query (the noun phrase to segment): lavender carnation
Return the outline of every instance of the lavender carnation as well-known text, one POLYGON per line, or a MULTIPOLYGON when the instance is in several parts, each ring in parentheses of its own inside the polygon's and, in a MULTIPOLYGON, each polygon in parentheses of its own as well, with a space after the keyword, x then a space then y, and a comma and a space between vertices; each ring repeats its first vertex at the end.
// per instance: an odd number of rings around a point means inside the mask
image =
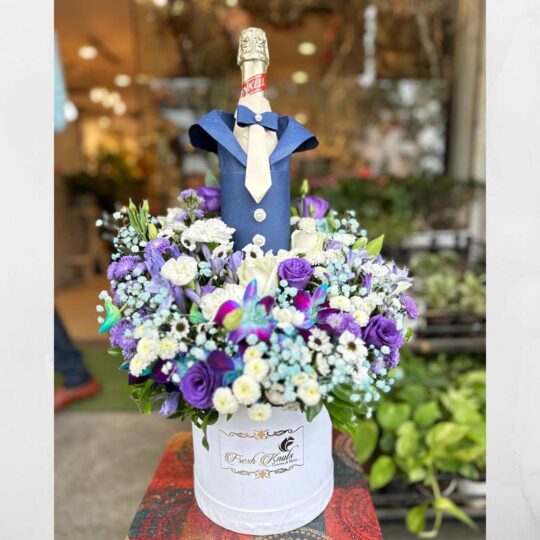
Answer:
POLYGON ((136 256, 123 256, 117 261, 110 264, 107 271, 107 276, 109 280, 119 280, 125 277, 136 268, 139 267, 144 271, 144 265, 141 261, 140 257, 136 256))
POLYGON ((330 328, 333 335, 338 336, 347 331, 351 333, 357 337, 361 337, 361 328, 356 321, 356 319, 351 314, 345 313, 332 313, 326 317, 325 322, 330 328))
POLYGON ((153 239, 148 242, 145 248, 145 253, 153 252, 155 253, 164 254, 169 248, 170 250, 171 245, 170 241, 166 238, 157 237, 153 239))

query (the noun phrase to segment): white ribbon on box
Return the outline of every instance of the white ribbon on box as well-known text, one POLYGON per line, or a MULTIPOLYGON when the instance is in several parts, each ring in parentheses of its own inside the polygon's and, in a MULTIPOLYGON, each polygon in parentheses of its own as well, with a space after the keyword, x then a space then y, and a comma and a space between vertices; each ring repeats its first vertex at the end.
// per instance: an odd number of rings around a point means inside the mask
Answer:
POLYGON ((216 424, 208 427, 207 433, 210 450, 206 450, 202 445, 202 431, 193 425, 195 496, 199 507, 206 516, 222 527, 243 534, 260 535, 279 534, 301 527, 316 518, 326 508, 333 492, 332 430, 330 419, 325 407, 312 422, 307 422, 304 414, 299 411, 292 412, 274 407, 271 418, 265 422, 255 422, 249 419, 246 408, 242 407, 228 422, 222 414, 216 424))

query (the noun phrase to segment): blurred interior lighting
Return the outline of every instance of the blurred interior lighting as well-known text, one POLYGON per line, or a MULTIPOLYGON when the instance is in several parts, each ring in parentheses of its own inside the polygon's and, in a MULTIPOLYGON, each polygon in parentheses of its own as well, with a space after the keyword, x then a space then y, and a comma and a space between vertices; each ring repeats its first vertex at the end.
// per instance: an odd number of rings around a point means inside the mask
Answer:
POLYGON ((238 4, 238 0, 225 0, 226 5, 229 7, 236 7, 238 4))
POLYGON ((298 46, 298 52, 303 55, 309 56, 315 54, 316 50, 317 52, 317 47, 314 43, 305 41, 307 42, 301 42, 298 46))
POLYGON ((142 85, 147 84, 150 82, 151 78, 149 75, 142 73, 135 75, 135 80, 137 84, 141 84, 142 85))
POLYGON ((158 7, 164 7, 167 5, 168 1, 169 0, 153 0, 153 3, 158 7))
POLYGON ((79 57, 80 57, 84 59, 94 59, 97 55, 97 50, 94 46, 88 45, 86 45, 79 48, 78 53, 79 57))
POLYGON ((300 124, 304 124, 307 122, 308 118, 307 114, 306 114, 302 112, 298 112, 294 117, 300 124))
POLYGON ((292 74, 291 78, 294 83, 299 84, 304 84, 309 80, 309 76, 306 72, 302 71, 297 71, 292 74))
POLYGON ((105 116, 101 116, 100 118, 99 116, 97 123, 99 127, 103 129, 107 129, 111 125, 111 121, 109 117, 105 116))
POLYGON ((115 103, 113 107, 113 112, 117 115, 121 115, 125 114, 127 109, 126 104, 122 101, 115 103))
POLYGON ((126 74, 119 74, 115 76, 114 82, 116 86, 121 87, 128 87, 131 83, 131 76, 130 76, 126 74))
POLYGON ((93 103, 100 103, 108 93, 106 89, 105 88, 97 87, 93 87, 95 88, 91 88, 89 95, 90 99, 93 103))

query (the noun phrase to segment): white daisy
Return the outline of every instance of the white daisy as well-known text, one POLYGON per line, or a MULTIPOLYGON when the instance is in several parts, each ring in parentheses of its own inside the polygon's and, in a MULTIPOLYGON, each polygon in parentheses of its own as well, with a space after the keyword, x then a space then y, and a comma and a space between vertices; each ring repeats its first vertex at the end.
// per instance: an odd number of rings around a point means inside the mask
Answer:
POLYGON ((339 338, 339 343, 337 350, 346 362, 356 362, 365 359, 367 356, 368 351, 363 340, 357 337, 349 331, 345 331, 339 338))

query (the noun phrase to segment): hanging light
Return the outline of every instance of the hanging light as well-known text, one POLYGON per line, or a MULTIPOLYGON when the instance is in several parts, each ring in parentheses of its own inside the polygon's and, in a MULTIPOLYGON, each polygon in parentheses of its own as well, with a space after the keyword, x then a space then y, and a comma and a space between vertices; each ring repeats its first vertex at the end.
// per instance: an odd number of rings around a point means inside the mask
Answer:
POLYGON ((309 76, 306 72, 302 71, 297 71, 292 74, 291 78, 294 83, 299 84, 304 84, 309 80, 309 76))
POLYGON ((128 87, 131 83, 131 76, 127 74, 119 74, 115 76, 114 81, 115 85, 119 87, 128 87))
POLYGON ((103 129, 107 129, 111 125, 111 121, 109 117, 105 116, 101 116, 100 118, 99 116, 97 123, 99 127, 103 129))
POLYGON ((107 94, 107 89, 100 87, 92 87, 89 93, 90 100, 94 103, 100 103, 104 98, 107 94))
POLYGON ((83 45, 85 46, 80 47, 78 51, 78 55, 83 59, 87 60, 94 59, 97 55, 98 51, 97 50, 94 46, 88 45, 83 45))
POLYGON ((307 42, 301 42, 298 46, 298 52, 303 55, 309 56, 315 54, 316 50, 317 52, 317 47, 314 43, 305 41, 307 42))
POLYGON ((122 101, 118 101, 120 102, 115 103, 113 107, 113 113, 117 115, 121 115, 125 114, 127 109, 126 104, 122 101))

